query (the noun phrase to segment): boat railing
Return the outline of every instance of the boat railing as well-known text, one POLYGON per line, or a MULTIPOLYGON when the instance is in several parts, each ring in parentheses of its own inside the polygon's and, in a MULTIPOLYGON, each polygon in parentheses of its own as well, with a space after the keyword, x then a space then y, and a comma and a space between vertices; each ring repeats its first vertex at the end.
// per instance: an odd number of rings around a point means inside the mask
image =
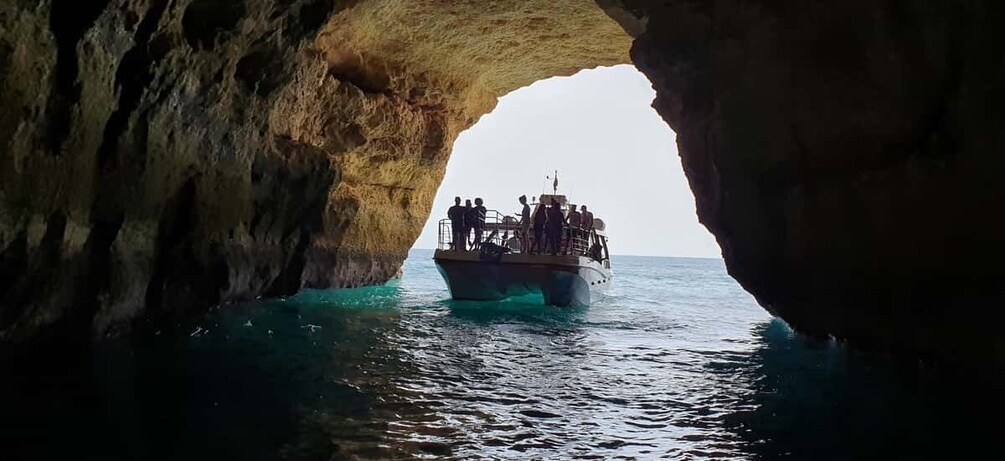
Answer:
MULTIPOLYGON (((487 242, 503 247, 508 248, 510 253, 530 253, 532 249, 543 254, 551 254, 543 241, 537 246, 534 241, 533 235, 527 235, 526 240, 531 248, 523 249, 522 225, 517 217, 501 213, 496 210, 487 210, 481 239, 483 244, 487 242)), ((567 226, 563 231, 561 244, 558 249, 558 254, 568 254, 589 256, 594 239, 601 239, 595 233, 577 229, 572 232, 567 226)), ((448 251, 453 250, 478 251, 478 247, 474 244, 475 234, 473 230, 469 231, 462 248, 456 248, 453 241, 452 225, 450 219, 446 218, 440 220, 438 224, 438 249, 448 251)))
MULTIPOLYGON (((501 246, 513 245, 513 239, 519 240, 520 223, 516 217, 504 215, 496 210, 487 210, 484 225, 482 229, 482 243, 488 242, 501 246)), ((450 219, 441 219, 438 225, 438 249, 445 250, 454 250, 452 226, 450 219)), ((467 236, 468 240, 463 247, 466 250, 475 250, 474 241, 475 235, 474 230, 470 230, 467 236)))

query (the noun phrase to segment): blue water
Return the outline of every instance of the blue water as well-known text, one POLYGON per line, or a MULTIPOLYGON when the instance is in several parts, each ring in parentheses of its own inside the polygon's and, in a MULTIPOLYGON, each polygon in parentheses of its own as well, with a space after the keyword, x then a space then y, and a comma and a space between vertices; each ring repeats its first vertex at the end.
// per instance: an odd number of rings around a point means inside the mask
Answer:
POLYGON ((999 377, 859 353, 833 343, 805 341, 766 313, 727 275, 720 260, 635 257, 614 257, 615 280, 610 296, 585 309, 562 309, 543 306, 533 297, 496 303, 452 302, 426 251, 415 251, 406 263, 401 282, 369 289, 306 293, 290 299, 220 307, 198 319, 148 336, 104 343, 70 360, 38 361, 33 367, 7 370, 0 381, 0 459, 556 459, 575 458, 776 459, 937 459, 995 452, 1001 427, 1001 388, 999 377))

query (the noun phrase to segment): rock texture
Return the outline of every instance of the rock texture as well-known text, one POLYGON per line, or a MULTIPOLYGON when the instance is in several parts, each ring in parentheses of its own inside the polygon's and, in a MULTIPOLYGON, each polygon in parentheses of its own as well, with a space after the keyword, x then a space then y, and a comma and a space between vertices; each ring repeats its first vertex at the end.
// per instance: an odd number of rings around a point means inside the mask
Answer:
POLYGON ((455 137, 495 105, 496 97, 545 77, 571 74, 583 68, 627 62, 631 38, 590 0, 473 1, 191 0, 0 0, 0 343, 16 343, 48 337, 79 338, 115 334, 149 323, 158 325, 221 302, 292 293, 304 287, 339 287, 381 283, 394 276, 425 220, 455 137))
POLYGON ((682 160, 696 198, 700 220, 716 235, 731 274, 767 308, 801 332, 846 339, 860 345, 927 355, 1005 362, 1005 335, 1000 333, 1005 299, 1005 221, 994 217, 1005 203, 1005 159, 996 153, 1005 148, 1005 61, 1003 55, 1005 4, 993 1, 904 2, 899 1, 783 2, 740 0, 655 2, 630 0, 600 2, 639 36, 632 49, 633 61, 653 82, 658 94, 654 106, 677 133, 682 160))
POLYGON ((1002 3, 989 0, 798 2, 755 0, 598 0, 598 5, 586 0, 359 0, 0 0, 0 340, 18 342, 50 331, 84 336, 115 333, 148 320, 183 315, 223 301, 294 292, 302 287, 332 287, 379 283, 394 275, 426 216, 454 139, 507 92, 539 79, 626 61, 630 58, 651 78, 659 96, 653 105, 677 132, 682 161, 696 196, 700 220, 716 235, 731 273, 770 310, 804 333, 900 351, 1003 361, 1002 309, 1005 220, 995 219, 1005 193, 1002 180, 1003 114, 1002 3))

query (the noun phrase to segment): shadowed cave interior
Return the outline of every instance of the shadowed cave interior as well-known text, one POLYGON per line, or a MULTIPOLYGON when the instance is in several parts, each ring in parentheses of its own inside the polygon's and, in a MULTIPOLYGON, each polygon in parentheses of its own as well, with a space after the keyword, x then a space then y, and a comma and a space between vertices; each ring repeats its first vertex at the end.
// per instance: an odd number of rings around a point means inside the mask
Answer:
POLYGON ((677 133, 680 153, 702 223, 717 237, 730 273, 769 310, 806 335, 843 339, 861 347, 956 360, 1001 360, 1002 225, 984 217, 1002 203, 1000 172, 1002 76, 1000 5, 991 1, 908 5, 897 2, 779 5, 739 0, 717 2, 583 1, 473 2, 164 0, 5 2, 0 17, 0 140, 0 339, 6 347, 53 339, 115 336, 189 317, 217 304, 320 288, 378 285, 397 273, 431 205, 455 137, 493 107, 497 97, 538 80, 594 67, 632 62, 651 80, 658 96, 653 106, 677 133))
MULTIPOLYGON (((647 409, 694 433, 664 438, 686 454, 735 451, 767 458, 947 457, 993 445, 1001 406, 1003 226, 994 215, 1003 202, 1003 54, 1005 3, 987 0, 818 2, 599 0, 457 1, 331 0, 19 0, 0 2, 0 343, 2 431, 0 451, 21 458, 81 456, 329 459, 334 452, 373 455, 371 423, 423 421, 430 408, 401 383, 430 374, 463 383, 495 356, 450 356, 494 342, 472 337, 526 329, 535 353, 557 346, 574 352, 527 371, 527 381, 552 389, 555 363, 589 383, 586 404, 602 401, 636 424, 647 409), (762 306, 800 334, 756 309, 723 311, 716 322, 740 324, 708 351, 676 328, 624 356, 587 338, 594 326, 622 323, 602 309, 580 312, 512 307, 484 311, 406 298, 395 290, 311 291, 382 284, 397 273, 429 212, 456 136, 494 108, 498 97, 542 79, 628 62, 646 74, 657 94, 653 107, 675 133, 699 219, 720 245, 726 269, 762 306), (689 378, 671 382, 616 381, 580 372, 586 358, 607 372, 625 363, 689 378), (424 341, 431 330, 447 337, 440 349, 424 341), (301 294, 335 299, 301 303, 286 295, 301 294), (943 361, 973 366, 942 369, 943 361)), ((413 442, 403 453, 443 456, 453 447, 413 442)), ((604 440, 589 448, 619 454, 635 448, 604 440)), ((641 311, 647 329, 668 310, 641 311)), ((555 422, 552 413, 536 411, 531 417, 555 422)), ((464 394, 449 386, 436 397, 464 394)), ((465 409, 457 398, 442 410, 465 409)))

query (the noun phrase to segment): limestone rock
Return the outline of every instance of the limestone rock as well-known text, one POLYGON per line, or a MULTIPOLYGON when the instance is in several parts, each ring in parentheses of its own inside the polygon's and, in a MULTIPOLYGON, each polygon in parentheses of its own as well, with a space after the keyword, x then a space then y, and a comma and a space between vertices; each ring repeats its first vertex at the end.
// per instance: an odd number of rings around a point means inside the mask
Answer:
POLYGON ((160 324, 222 302, 293 293, 304 287, 342 287, 381 283, 394 276, 426 220, 455 136, 493 108, 499 96, 540 79, 593 67, 627 62, 631 38, 590 0, 475 1, 189 0, 3 0, 0 9, 0 341, 18 342, 46 335, 72 338, 114 334, 148 322, 160 324))
POLYGON ((601 65, 632 61, 649 76, 659 94, 654 106, 677 133, 683 166, 695 193, 700 220, 716 235, 731 274, 764 305, 802 332, 900 351, 1004 361, 1005 343, 996 329, 1003 319, 1003 220, 993 218, 1003 202, 1003 116, 1002 3, 990 0, 801 2, 666 0, 357 0, 2 0, 0 15, 0 341, 17 342, 44 334, 82 336, 103 335, 197 311, 215 303, 294 292, 304 287, 336 287, 380 283, 394 275, 427 216, 454 138, 494 106, 497 97, 536 80, 601 65))

